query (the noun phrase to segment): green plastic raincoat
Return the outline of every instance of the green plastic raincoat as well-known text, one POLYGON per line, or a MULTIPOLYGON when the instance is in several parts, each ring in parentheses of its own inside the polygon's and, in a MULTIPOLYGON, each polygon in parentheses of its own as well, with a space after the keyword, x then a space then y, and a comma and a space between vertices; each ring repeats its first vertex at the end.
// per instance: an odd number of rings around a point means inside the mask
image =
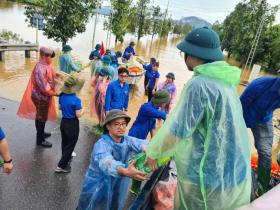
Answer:
POLYGON ((73 62, 72 58, 71 57, 69 52, 65 53, 63 53, 59 58, 59 70, 69 74, 73 71, 79 71, 81 69, 81 65, 79 65, 73 62))
POLYGON ((147 156, 153 159, 158 159, 167 156, 174 158, 178 172, 178 182, 175 200, 175 210, 198 210, 202 209, 209 210, 217 210, 234 209, 250 202, 251 182, 250 155, 248 135, 245 123, 243 118, 241 104, 236 90, 240 77, 240 70, 230 65, 223 61, 219 61, 198 66, 194 69, 195 75, 187 84, 183 90, 179 101, 175 109, 169 116, 167 120, 148 146, 147 152, 147 156))

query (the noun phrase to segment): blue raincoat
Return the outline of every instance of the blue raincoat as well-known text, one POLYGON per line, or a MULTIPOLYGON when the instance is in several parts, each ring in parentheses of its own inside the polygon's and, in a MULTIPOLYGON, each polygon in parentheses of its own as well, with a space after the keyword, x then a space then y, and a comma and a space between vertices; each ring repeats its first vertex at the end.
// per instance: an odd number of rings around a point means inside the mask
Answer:
POLYGON ((60 70, 64 72, 69 74, 70 73, 72 72, 70 71, 79 71, 80 69, 80 68, 77 64, 76 65, 73 61, 70 55, 68 54, 70 53, 63 53, 59 58, 59 70, 60 70))
POLYGON ((121 143, 117 143, 108 135, 103 135, 95 145, 92 154, 90 165, 85 177, 78 205, 78 210, 122 210, 124 206, 128 191, 130 178, 118 175, 118 167, 126 167, 126 164, 132 156, 143 151, 147 145, 147 141, 128 136, 124 136, 121 143))

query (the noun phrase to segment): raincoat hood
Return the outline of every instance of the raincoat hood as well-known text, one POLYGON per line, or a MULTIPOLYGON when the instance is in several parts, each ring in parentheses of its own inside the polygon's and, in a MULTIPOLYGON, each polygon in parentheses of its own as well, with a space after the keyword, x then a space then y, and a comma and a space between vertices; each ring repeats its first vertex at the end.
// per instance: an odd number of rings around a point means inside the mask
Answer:
POLYGON ((218 62, 209 63, 198 66, 194 68, 195 76, 201 75, 202 76, 210 77, 211 78, 221 80, 230 85, 238 85, 240 81, 241 70, 238 68, 234 66, 229 65, 227 62, 223 61, 216 61, 218 62))

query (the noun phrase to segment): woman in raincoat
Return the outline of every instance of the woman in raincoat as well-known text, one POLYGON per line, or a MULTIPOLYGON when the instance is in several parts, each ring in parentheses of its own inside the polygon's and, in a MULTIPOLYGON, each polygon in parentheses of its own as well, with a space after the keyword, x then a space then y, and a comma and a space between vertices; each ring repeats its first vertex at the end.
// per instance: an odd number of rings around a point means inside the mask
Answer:
POLYGON ((36 136, 36 141, 37 145, 44 147, 52 147, 52 144, 45 139, 52 135, 45 132, 45 125, 47 121, 56 121, 57 117, 54 96, 59 95, 61 91, 55 89, 55 77, 58 76, 55 70, 51 64, 52 60, 55 56, 55 53, 53 49, 45 47, 40 47, 40 59, 36 64, 33 70, 31 75, 27 86, 21 101, 17 114, 20 117, 32 120, 35 120, 35 125, 37 133, 36 136))
POLYGON ((94 146, 89 167, 85 177, 78 205, 77 210, 123 210, 128 192, 129 184, 129 178, 132 178, 136 180, 143 181, 147 179, 147 175, 134 167, 135 161, 130 162, 127 167, 128 160, 135 154, 145 151, 147 143, 147 141, 128 136, 125 135, 127 125, 130 121, 130 117, 120 110, 111 110, 106 116, 103 126, 105 132, 94 146))
POLYGON ((111 72, 109 72, 107 68, 101 68, 101 69, 97 74, 96 76, 92 77, 91 84, 91 85, 93 89, 92 93, 91 108, 91 116, 98 119, 99 123, 99 125, 104 121, 106 112, 105 111, 104 106, 105 102, 105 98, 107 87, 111 81, 112 80, 112 76, 111 72))
POLYGON ((95 75, 96 70, 100 65, 101 67, 100 55, 98 51, 93 51, 92 56, 91 63, 90 61, 91 65, 91 77, 95 75))
POLYGON ((231 66, 224 61, 223 53, 220 48, 220 43, 218 35, 212 30, 206 27, 193 30, 177 47, 185 53, 185 61, 189 70, 194 70, 194 76, 183 89, 180 99, 175 109, 169 116, 160 130, 151 141, 147 149, 147 165, 156 170, 156 159, 167 156, 174 157, 178 173, 178 181, 175 199, 175 210, 198 210, 202 209, 209 210, 216 210, 235 209, 250 202, 251 184, 250 154, 248 136, 246 126, 242 114, 241 104, 236 90, 240 77, 240 69, 231 66))

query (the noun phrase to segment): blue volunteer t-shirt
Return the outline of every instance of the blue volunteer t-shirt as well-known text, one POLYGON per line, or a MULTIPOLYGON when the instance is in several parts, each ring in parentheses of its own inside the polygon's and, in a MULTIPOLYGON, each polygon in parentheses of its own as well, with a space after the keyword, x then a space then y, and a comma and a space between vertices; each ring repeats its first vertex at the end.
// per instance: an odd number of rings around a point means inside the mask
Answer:
POLYGON ((156 79, 160 77, 160 75, 158 71, 153 71, 147 76, 149 77, 149 81, 148 88, 154 89, 152 88, 154 88, 156 79))
POLYGON ((1 127, 0 128, 0 141, 4 139, 5 137, 5 133, 3 131, 1 127))
POLYGON ((128 108, 129 96, 129 86, 126 82, 122 87, 119 80, 117 80, 110 83, 107 88, 105 99, 105 103, 104 107, 106 111, 111 111, 109 110, 116 109, 123 110, 128 108))
POLYGON ((159 110, 159 108, 155 106, 152 102, 150 102, 143 104, 140 108, 140 109, 136 119, 131 128, 128 135, 134 137, 141 139, 146 139, 150 131, 155 129, 156 127, 156 119, 161 119, 165 120, 166 118, 166 113, 163 111, 159 110))
POLYGON ((153 64, 146 64, 148 65, 143 65, 143 68, 146 70, 145 75, 145 76, 149 77, 152 71, 153 64))
POLYGON ((62 117, 66 119, 73 119, 77 118, 76 115, 76 111, 82 109, 81 100, 77 97, 75 93, 71 94, 68 94, 62 93, 59 98, 59 102, 61 109, 62 113, 62 117))
POLYGON ((101 55, 99 51, 98 50, 94 50, 90 53, 89 58, 92 59, 93 59, 94 55, 97 54, 100 59, 101 57, 101 55))
POLYGON ((135 51, 134 48, 129 46, 129 47, 126 48, 124 52, 123 57, 124 58, 127 60, 129 60, 131 56, 130 55, 126 55, 126 53, 133 53, 131 54, 135 55, 135 51))

